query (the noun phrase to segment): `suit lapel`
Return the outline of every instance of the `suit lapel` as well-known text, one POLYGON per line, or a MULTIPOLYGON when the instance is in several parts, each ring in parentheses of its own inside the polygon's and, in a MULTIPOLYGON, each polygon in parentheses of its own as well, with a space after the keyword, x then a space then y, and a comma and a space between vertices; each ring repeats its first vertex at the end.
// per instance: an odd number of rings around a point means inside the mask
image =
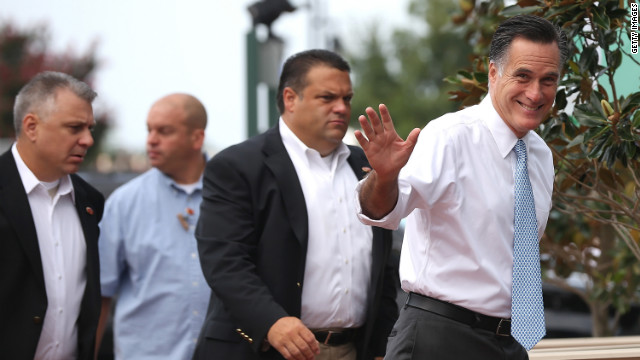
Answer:
POLYGON ((73 185, 75 197, 75 206, 83 229, 83 233, 85 237, 85 241, 89 242, 91 238, 95 242, 98 236, 98 224, 97 213, 98 209, 95 209, 95 205, 90 203, 85 189, 79 182, 76 175, 71 175, 71 178, 73 185))
POLYGON ((362 180, 367 173, 365 170, 368 166, 368 161, 363 153, 355 151, 355 147, 348 146, 350 151, 350 155, 347 160, 348 163, 356 175, 358 180, 362 180))
POLYGON ((10 149, 0 157, 0 210, 11 224, 26 255, 36 275, 37 280, 44 290, 45 285, 37 234, 30 207, 27 195, 23 185, 14 159, 10 149))
MULTIPOLYGON (((386 257, 384 253, 385 251, 385 245, 384 230, 376 227, 372 227, 372 232, 373 236, 372 243, 372 255, 371 278, 371 285, 369 289, 368 299, 372 299, 376 290, 377 279, 382 276, 385 267, 384 260, 386 257)), ((349 149, 351 153, 347 160, 350 166, 356 175, 358 180, 362 180, 368 172, 364 170, 370 166, 364 152, 349 145, 349 149)))
POLYGON ((303 246, 306 252, 306 248, 308 237, 308 216, 303 192, 294 166, 285 148, 280 135, 278 125, 265 132, 265 143, 263 149, 265 156, 265 164, 271 171, 280 189, 287 215, 296 236, 303 246))
POLYGON ((97 311, 99 289, 99 268, 98 243, 99 230, 98 223, 102 213, 102 208, 95 208, 102 205, 91 203, 87 190, 76 175, 71 175, 74 191, 76 209, 82 228, 86 246, 86 264, 85 269, 87 281, 82 301, 80 317, 78 323, 80 330, 86 327, 92 316, 87 315, 97 311))

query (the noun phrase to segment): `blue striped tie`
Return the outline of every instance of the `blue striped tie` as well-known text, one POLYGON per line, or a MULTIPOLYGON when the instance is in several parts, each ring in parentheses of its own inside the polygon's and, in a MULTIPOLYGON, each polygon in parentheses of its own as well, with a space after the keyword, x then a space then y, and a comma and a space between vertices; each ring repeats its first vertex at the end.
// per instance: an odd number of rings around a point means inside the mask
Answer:
POLYGON ((537 224, 533 194, 527 168, 527 156, 525 143, 520 138, 514 148, 517 155, 517 161, 515 177, 515 206, 513 278, 512 291, 512 317, 511 332, 513 337, 525 348, 529 350, 546 334, 545 327, 543 302, 542 298, 540 262, 537 224))

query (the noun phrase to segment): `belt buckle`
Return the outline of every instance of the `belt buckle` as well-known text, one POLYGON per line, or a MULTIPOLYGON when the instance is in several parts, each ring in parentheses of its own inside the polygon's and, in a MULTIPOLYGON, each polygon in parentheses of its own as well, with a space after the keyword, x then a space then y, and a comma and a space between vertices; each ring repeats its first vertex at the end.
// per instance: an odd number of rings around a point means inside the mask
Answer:
POLYGON ((505 319, 500 319, 500 321, 496 329, 496 335, 501 336, 510 336, 511 320, 505 319))

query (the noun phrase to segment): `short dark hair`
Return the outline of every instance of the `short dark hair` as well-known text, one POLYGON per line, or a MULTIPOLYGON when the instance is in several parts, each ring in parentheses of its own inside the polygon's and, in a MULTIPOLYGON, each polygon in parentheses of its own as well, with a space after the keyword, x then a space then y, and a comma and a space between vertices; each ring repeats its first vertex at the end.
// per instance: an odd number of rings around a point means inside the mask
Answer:
POLYGON ((561 29, 542 17, 531 15, 518 15, 508 19, 501 23, 494 34, 491 42, 489 58, 498 68, 501 71, 507 56, 508 50, 512 42, 516 38, 523 38, 533 42, 545 44, 557 43, 560 54, 560 64, 564 64, 567 60, 569 56, 569 49, 566 35, 561 29))
POLYGON ((312 49, 294 54, 286 60, 280 78, 277 95, 277 105, 281 115, 284 113, 284 107, 283 92, 286 87, 292 88, 299 96, 307 85, 307 75, 311 68, 319 65, 323 65, 343 71, 350 72, 350 67, 346 61, 339 55, 331 51, 320 49, 312 49))
POLYGON ((38 112, 40 116, 45 116, 55 103, 57 91, 61 89, 68 89, 76 95, 88 103, 92 103, 97 95, 95 91, 87 84, 65 73, 50 71, 46 71, 40 73, 35 76, 25 85, 21 89, 16 97, 14 107, 14 125, 16 136, 21 132, 22 120, 29 112, 38 112))

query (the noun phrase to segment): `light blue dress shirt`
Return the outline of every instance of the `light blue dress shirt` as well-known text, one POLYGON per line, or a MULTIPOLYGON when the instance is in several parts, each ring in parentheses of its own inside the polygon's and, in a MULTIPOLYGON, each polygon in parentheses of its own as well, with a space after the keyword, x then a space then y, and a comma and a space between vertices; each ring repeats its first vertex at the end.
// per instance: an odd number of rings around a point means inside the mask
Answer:
POLYGON ((158 170, 153 168, 117 189, 106 201, 104 215, 100 225, 101 231, 99 242, 102 297, 117 297, 114 318, 114 350, 116 359, 191 359, 205 315, 211 291, 203 276, 199 261, 194 230, 198 218, 202 196, 202 177, 194 191, 189 195, 171 179, 158 170))

